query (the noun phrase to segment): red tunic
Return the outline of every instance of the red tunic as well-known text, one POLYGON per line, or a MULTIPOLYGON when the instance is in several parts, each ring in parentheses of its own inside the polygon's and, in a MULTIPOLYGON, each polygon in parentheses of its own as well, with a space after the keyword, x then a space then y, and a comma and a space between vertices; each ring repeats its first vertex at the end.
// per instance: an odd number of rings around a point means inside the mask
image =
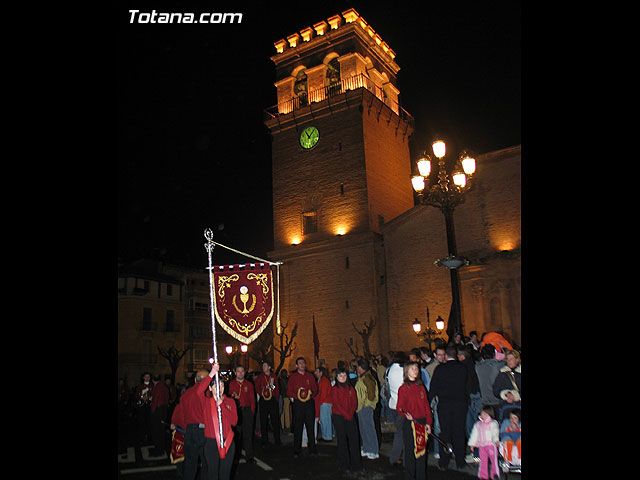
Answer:
POLYGON ((268 376, 267 377, 263 372, 254 379, 255 384, 255 390, 264 400, 273 399, 277 400, 280 394, 279 391, 278 380, 276 376, 272 373, 268 376), (275 388, 267 388, 270 384, 271 382, 275 388), (271 397, 266 399, 265 396, 269 397, 269 392, 271 393, 271 397))
POLYGON ((357 395, 355 389, 347 382, 341 386, 336 380, 336 384, 332 387, 330 392, 331 396, 330 398, 332 403, 332 414, 340 415, 346 419, 344 420, 352 420, 357 407, 357 395))
POLYGON ((297 370, 289 376, 287 388, 287 395, 297 401, 309 398, 308 395, 314 396, 318 389, 317 383, 313 374, 306 371, 301 374, 297 370))
POLYGON ((216 403, 213 397, 206 397, 207 404, 205 407, 205 437, 216 439, 218 446, 220 457, 224 458, 231 444, 234 434, 232 427, 236 425, 238 421, 236 404, 234 400, 222 394, 223 402, 220 407, 221 411, 223 431, 224 446, 222 446, 219 438, 219 428, 216 403))
MULTIPOLYGON (((211 381, 211 377, 206 377, 194 387, 190 388, 183 396, 190 390, 195 390, 195 398, 202 404, 202 412, 203 422, 205 426, 205 437, 211 438, 217 440, 219 433, 218 429, 217 410, 213 397, 205 395, 211 381), (214 420, 214 411, 216 417, 214 420)), ((223 428, 224 441, 225 448, 223 449, 225 454, 233 437, 233 432, 231 427, 237 424, 237 411, 235 401, 222 393, 223 402, 221 409, 223 428)))
POLYGON ((169 391, 166 385, 161 382, 157 382, 154 386, 151 393, 152 397, 151 408, 151 413, 155 412, 156 408, 162 406, 168 406, 169 396, 169 391))
POLYGON ((331 403, 331 384, 329 380, 323 375, 318 382, 318 391, 317 395, 314 399, 315 403, 315 417, 320 417, 320 406, 324 403, 331 403))
POLYGON ((256 402, 254 386, 251 382, 245 379, 241 382, 236 379, 234 379, 229 382, 229 387, 228 391, 230 396, 239 400, 239 407, 250 407, 252 412, 255 413, 255 404, 256 402))
POLYGON ((418 385, 410 383, 404 383, 398 388, 397 411, 403 414, 408 413, 412 415, 414 419, 425 418, 427 424, 432 425, 433 421, 431 410, 428 402, 426 389, 425 389, 424 385, 418 385))
POLYGON ((204 416, 203 411, 206 401, 205 394, 206 388, 198 388, 203 384, 208 386, 211 377, 206 377, 201 382, 194 385, 185 391, 175 409, 173 413, 171 423, 179 426, 185 430, 188 424, 204 424, 204 416))

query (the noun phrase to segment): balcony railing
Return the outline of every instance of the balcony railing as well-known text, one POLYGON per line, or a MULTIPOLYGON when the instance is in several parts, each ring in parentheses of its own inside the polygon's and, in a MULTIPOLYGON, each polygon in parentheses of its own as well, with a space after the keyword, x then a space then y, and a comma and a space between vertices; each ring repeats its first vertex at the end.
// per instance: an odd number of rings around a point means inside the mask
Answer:
POLYGON ((307 94, 292 98, 284 102, 280 103, 265 110, 266 118, 274 118, 279 115, 284 115, 314 103, 320 102, 328 98, 342 94, 350 90, 355 90, 360 88, 364 88, 372 93, 381 101, 404 120, 409 120, 413 117, 407 112, 396 102, 386 96, 384 90, 363 74, 360 74, 344 79, 340 82, 323 88, 311 91, 307 94))

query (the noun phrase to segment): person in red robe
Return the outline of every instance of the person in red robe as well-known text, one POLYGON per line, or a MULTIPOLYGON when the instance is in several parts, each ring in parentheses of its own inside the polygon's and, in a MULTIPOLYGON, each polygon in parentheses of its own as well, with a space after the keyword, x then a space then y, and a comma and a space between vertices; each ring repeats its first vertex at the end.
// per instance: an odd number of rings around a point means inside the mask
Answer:
POLYGON ((306 370, 306 361, 303 356, 296 359, 296 370, 289 377, 287 388, 287 394, 292 400, 292 405, 294 440, 293 445, 295 458, 300 457, 302 446, 302 437, 303 425, 305 426, 308 434, 308 446, 310 454, 317 455, 317 447, 314 436, 315 405, 314 398, 318 389, 314 375, 306 370))
POLYGON ((316 412, 315 416, 319 419, 321 430, 321 437, 318 439, 325 442, 330 442, 332 439, 333 430, 331 420, 331 383, 327 376, 327 370, 323 367, 319 367, 315 370, 318 386, 318 393, 314 400, 316 412))
MULTIPOLYGON (((197 474, 199 457, 204 462, 205 431, 204 416, 204 408, 210 401, 204 396, 205 388, 199 395, 198 388, 202 382, 209 384, 210 380, 207 370, 199 370, 195 377, 195 384, 186 390, 181 396, 172 416, 170 429, 174 430, 179 426, 184 432, 184 462, 177 468, 182 468, 182 479, 187 480, 195 480, 197 474)), ((206 478, 205 468, 203 467, 201 477, 206 478)))
POLYGON ((281 446, 279 408, 278 403, 280 394, 278 378, 271 371, 271 364, 267 361, 263 361, 262 366, 262 371, 255 379, 255 390, 259 397, 259 409, 261 440, 262 446, 268 446, 268 424, 270 420, 275 446, 281 446))
POLYGON ((134 404, 138 427, 139 443, 140 445, 144 445, 152 438, 151 413, 151 394, 153 387, 151 380, 151 372, 144 372, 141 378, 141 383, 136 386, 134 393, 134 404))
POLYGON ((426 447, 427 437, 431 432, 433 420, 426 389, 420 378, 420 369, 417 362, 407 362, 404 366, 404 383, 398 388, 398 398, 396 407, 398 414, 404 416, 402 428, 404 444, 404 458, 405 478, 409 480, 426 480, 426 447))
POLYGON ((151 407, 150 411, 151 419, 151 434, 154 445, 154 448, 151 453, 152 456, 161 456, 165 454, 165 446, 164 423, 167 417, 169 398, 169 390, 161 380, 159 375, 153 376, 153 386, 151 392, 151 407))
POLYGON ((348 375, 346 370, 342 366, 337 373, 336 382, 330 391, 330 398, 332 405, 332 420, 336 430, 337 448, 337 457, 339 469, 345 473, 361 471, 363 470, 360 453, 358 427, 354 415, 357 408, 357 395, 355 389, 348 381, 348 375))
POLYGON ((197 394, 203 396, 208 388, 209 394, 204 406, 205 440, 204 452, 206 467, 206 480, 230 480, 231 472, 235 451, 235 446, 233 426, 237 424, 238 418, 236 405, 235 401, 225 395, 223 385, 220 385, 220 395, 218 396, 214 377, 220 366, 215 362, 209 374, 210 381, 204 380, 198 385, 197 394), (222 419, 222 440, 220 436, 218 408, 219 405, 222 419))
POLYGON ((228 393, 236 402, 238 414, 238 419, 237 432, 239 436, 238 443, 241 445, 245 452, 246 463, 255 463, 253 447, 254 433, 254 417, 256 405, 256 399, 254 385, 249 380, 245 378, 245 370, 243 366, 239 365, 235 367, 235 378, 229 382, 228 393))

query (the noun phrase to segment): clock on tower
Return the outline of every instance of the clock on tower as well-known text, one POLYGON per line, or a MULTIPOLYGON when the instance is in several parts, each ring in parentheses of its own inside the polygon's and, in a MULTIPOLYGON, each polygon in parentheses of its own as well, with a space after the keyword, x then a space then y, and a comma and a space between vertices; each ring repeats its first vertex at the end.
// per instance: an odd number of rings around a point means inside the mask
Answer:
POLYGON ((300 144, 303 148, 307 149, 311 149, 318 143, 319 139, 319 133, 318 129, 314 126, 309 126, 303 130, 300 136, 300 144))

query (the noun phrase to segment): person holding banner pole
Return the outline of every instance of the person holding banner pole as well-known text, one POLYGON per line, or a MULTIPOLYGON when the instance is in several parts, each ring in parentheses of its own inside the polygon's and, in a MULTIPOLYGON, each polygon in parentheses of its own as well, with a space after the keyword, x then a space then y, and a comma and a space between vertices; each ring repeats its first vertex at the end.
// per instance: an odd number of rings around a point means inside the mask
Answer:
POLYGON ((209 375, 210 381, 204 380, 199 383, 197 392, 199 396, 204 395, 208 387, 211 396, 207 396, 207 401, 204 408, 205 438, 204 455, 206 466, 206 477, 201 477, 210 480, 230 480, 235 448, 233 426, 237 425, 238 417, 235 401, 224 394, 222 387, 218 398, 214 377, 219 369, 219 363, 214 363, 209 375), (220 429, 218 411, 219 405, 222 422, 222 442, 220 436, 220 429))
POLYGON ((427 438, 431 433, 431 427, 433 419, 426 389, 420 377, 420 370, 417 362, 407 362, 403 368, 404 381, 398 390, 397 410, 398 414, 404 416, 402 430, 404 445, 404 458, 405 480, 424 480, 426 476, 426 448, 427 438))

